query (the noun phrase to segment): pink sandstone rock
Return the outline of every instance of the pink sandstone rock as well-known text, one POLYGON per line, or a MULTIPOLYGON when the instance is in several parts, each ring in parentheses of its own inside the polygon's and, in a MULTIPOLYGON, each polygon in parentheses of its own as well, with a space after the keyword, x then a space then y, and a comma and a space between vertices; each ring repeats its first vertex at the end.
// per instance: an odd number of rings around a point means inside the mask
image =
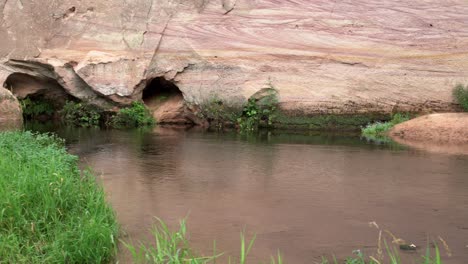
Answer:
POLYGON ((21 108, 18 101, 11 93, 11 92, 3 88, 0 88, 0 130, 7 128, 13 128, 20 127, 22 123, 22 113, 21 108))
MULTIPOLYGON (((386 1, 372 0, 337 1, 321 0, 223 0, 218 1, 196 0, 145 0, 123 1, 65 0, 10 1, 0 0, 0 83, 4 83, 12 73, 27 74, 40 81, 34 85, 49 83, 59 84, 68 94, 111 108, 116 105, 124 105, 141 98, 144 87, 152 78, 163 77, 174 82, 182 92, 184 100, 195 105, 215 96, 234 102, 243 101, 270 82, 279 92, 281 107, 285 110, 301 111, 306 114, 322 113, 341 114, 406 111, 450 111, 455 109, 450 90, 458 83, 466 83, 468 75, 468 2, 464 0, 390 0, 386 1)), ((9 82, 13 87, 21 83, 9 82)))

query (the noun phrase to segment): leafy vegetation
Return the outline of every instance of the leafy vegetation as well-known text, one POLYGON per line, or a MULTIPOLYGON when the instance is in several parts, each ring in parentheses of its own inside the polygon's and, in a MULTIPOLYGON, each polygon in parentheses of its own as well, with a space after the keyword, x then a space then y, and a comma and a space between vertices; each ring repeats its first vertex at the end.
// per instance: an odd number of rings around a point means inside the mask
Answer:
POLYGON ((96 107, 91 105, 84 102, 78 102, 68 101, 64 106, 61 112, 62 119, 66 124, 71 125, 85 127, 92 127, 99 126, 101 119, 101 114, 102 114, 101 110, 96 107))
POLYGON ((278 101, 277 92, 275 88, 270 84, 268 88, 264 88, 249 98, 246 104, 243 108, 242 115, 238 119, 238 125, 241 131, 247 132, 250 131, 256 131, 260 127, 271 127, 277 116, 277 109, 278 101))
POLYGON ((223 100, 217 97, 213 97, 200 105, 200 118, 207 120, 211 128, 220 129, 224 128, 226 126, 233 125, 236 123, 237 119, 240 115, 240 111, 239 108, 229 104, 223 100))
POLYGON ((55 108, 53 104, 48 100, 44 99, 40 99, 32 100, 32 99, 28 97, 20 101, 21 107, 22 107, 23 115, 25 119, 33 119, 41 115, 51 116, 54 114, 55 108))
POLYGON ((113 257, 116 246, 115 240, 118 230, 114 213, 105 200, 105 194, 101 187, 96 183, 93 175, 87 171, 80 171, 77 166, 77 157, 67 154, 63 141, 49 134, 34 134, 30 132, 2 132, 0 138, 0 262, 5 263, 103 263, 110 262, 113 257))
POLYGON ((362 129, 362 132, 363 136, 373 137, 377 137, 376 138, 385 136, 385 133, 391 129, 394 126, 398 124, 409 120, 410 119, 409 115, 405 114, 398 113, 394 115, 390 121, 386 122, 377 122, 369 125, 362 129))
MULTIPOLYGON (((142 243, 137 247, 129 243, 122 242, 131 253, 134 263, 140 263, 163 264, 169 263, 174 264, 194 264, 215 263, 218 258, 224 255, 223 253, 216 253, 216 243, 213 244, 213 254, 210 256, 202 256, 194 251, 191 247, 187 237, 186 221, 182 220, 180 223, 179 230, 175 232, 171 231, 168 227, 162 220, 158 219, 158 223, 153 227, 152 232, 154 240, 154 245, 146 245, 142 243)), ((251 240, 247 242, 244 234, 241 232, 241 239, 240 254, 237 260, 239 264, 243 264, 247 263, 247 258, 252 248, 255 241, 255 235, 251 240)), ((279 252, 276 257, 271 257, 270 262, 272 264, 282 264, 283 262, 281 254, 279 252)), ((228 263, 234 263, 232 257, 228 257, 228 263)))
POLYGON ((453 90, 453 95, 457 102, 464 110, 464 111, 468 112, 468 86, 464 87, 463 85, 459 84, 453 90))
POLYGON ((131 107, 124 108, 120 109, 118 113, 112 118, 111 123, 112 126, 118 128, 126 128, 137 127, 150 126, 155 124, 155 121, 149 110, 145 106, 142 102, 133 102, 131 107))

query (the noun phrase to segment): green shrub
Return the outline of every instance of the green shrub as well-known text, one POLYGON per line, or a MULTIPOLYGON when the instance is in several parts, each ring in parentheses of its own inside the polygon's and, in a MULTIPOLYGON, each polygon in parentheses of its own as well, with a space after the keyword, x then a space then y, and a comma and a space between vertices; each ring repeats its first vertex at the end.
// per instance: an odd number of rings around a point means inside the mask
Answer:
POLYGON ((237 107, 230 105, 225 101, 217 97, 214 97, 204 102, 200 106, 200 110, 199 117, 207 120, 211 128, 222 129, 225 125, 230 123, 234 125, 239 116, 241 111, 239 107, 237 107))
POLYGON ((385 136, 385 133, 391 129, 394 126, 398 124, 409 120, 410 119, 409 115, 405 114, 398 113, 394 115, 390 121, 386 122, 378 122, 371 124, 367 125, 365 128, 362 128, 362 135, 366 136, 367 137, 380 137, 385 136))
POLYGON ((126 128, 135 127, 150 126, 155 124, 155 120, 150 112, 143 103, 139 102, 133 102, 131 107, 124 108, 120 109, 118 113, 112 118, 111 123, 112 126, 118 128, 126 128))
POLYGON ((90 127, 99 126, 101 118, 101 110, 94 106, 87 104, 83 102, 79 102, 79 103, 71 101, 67 101, 60 113, 64 122, 69 125, 81 126, 82 127, 90 127))
POLYGON ((0 138, 0 263, 109 263, 113 258, 116 247, 116 237, 118 233, 118 228, 114 212, 105 200, 105 194, 102 188, 96 183, 94 175, 86 171, 80 171, 77 165, 78 158, 68 154, 63 146, 64 142, 49 134, 34 134, 30 132, 2 132, 0 138))
POLYGON ((468 86, 464 87, 463 85, 459 84, 453 90, 453 95, 457 102, 464 110, 464 111, 468 112, 468 86))
POLYGON ((41 115, 43 115, 52 116, 55 110, 55 109, 51 101, 45 99, 41 99, 31 100, 31 98, 27 97, 27 98, 20 100, 20 103, 23 111, 23 115, 25 119, 32 119, 41 115))
POLYGON ((261 89, 261 90, 249 98, 247 102, 243 108, 242 116, 238 118, 238 125, 241 131, 256 131, 260 127, 271 127, 273 123, 277 117, 277 107, 278 103, 277 90, 269 83, 269 87, 261 89))

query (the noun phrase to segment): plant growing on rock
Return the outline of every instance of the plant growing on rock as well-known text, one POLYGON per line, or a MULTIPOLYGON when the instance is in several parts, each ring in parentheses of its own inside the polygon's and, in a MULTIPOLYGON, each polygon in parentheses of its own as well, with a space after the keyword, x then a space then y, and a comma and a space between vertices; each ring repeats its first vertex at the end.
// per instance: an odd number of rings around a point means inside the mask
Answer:
POLYGON ((227 125, 231 125, 235 123, 237 119, 240 115, 240 108, 229 104, 225 101, 217 97, 214 97, 206 101, 201 104, 200 107, 199 117, 205 119, 209 124, 211 128, 221 129, 227 125))
POLYGON ((96 107, 86 103, 82 102, 77 103, 72 101, 67 101, 64 106, 61 112, 62 119, 64 123, 71 125, 79 126, 84 127, 89 127, 98 126, 100 123, 102 111, 96 107))
POLYGON ((155 124, 155 121, 149 110, 145 106, 142 102, 133 102, 131 106, 132 107, 128 107, 120 109, 118 113, 113 117, 110 123, 112 127, 121 128, 126 128, 137 127, 150 126, 155 124))
POLYGON ((459 105, 464 109, 464 111, 468 112, 468 86, 464 87, 463 85, 459 84, 453 90, 453 96, 456 100, 459 105))
POLYGON ((277 116, 278 94, 277 90, 269 83, 269 87, 262 89, 250 97, 245 105, 243 109, 242 116, 238 118, 238 125, 241 131, 255 131, 262 127, 271 127, 277 116))

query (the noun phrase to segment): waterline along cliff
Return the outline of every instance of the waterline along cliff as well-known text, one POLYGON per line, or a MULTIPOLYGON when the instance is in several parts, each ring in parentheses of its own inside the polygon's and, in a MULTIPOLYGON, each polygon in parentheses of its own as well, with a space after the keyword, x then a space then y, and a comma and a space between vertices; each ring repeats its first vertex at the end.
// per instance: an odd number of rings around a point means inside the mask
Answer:
POLYGON ((361 115, 380 116, 398 112, 414 112, 418 113, 456 111, 459 107, 452 101, 451 90, 456 84, 468 82, 468 2, 462 0, 430 1, 372 0, 340 1, 318 0, 137 0, 133 1, 51 0, 26 1, 22 0, 0 0, 0 83, 18 98, 49 98, 61 103, 69 99, 80 100, 110 111, 143 99, 150 108, 158 95, 171 96, 167 121, 202 123, 193 113, 213 98, 219 98, 233 105, 240 104, 268 84, 278 90, 280 110, 288 116, 343 115, 361 115))

